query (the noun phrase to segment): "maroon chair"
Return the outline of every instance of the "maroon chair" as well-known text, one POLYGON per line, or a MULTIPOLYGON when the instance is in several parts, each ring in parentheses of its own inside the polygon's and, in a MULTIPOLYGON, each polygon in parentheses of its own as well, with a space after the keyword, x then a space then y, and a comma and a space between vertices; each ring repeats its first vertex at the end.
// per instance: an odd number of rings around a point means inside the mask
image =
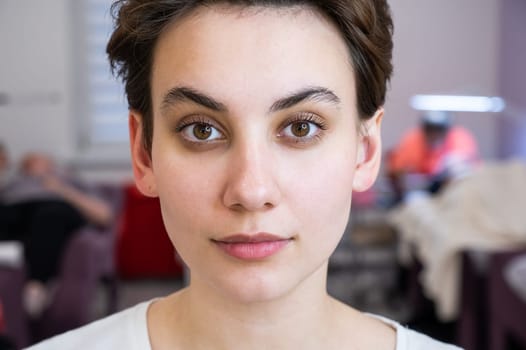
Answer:
POLYGON ((526 255, 526 248, 519 250, 492 254, 490 260, 488 281, 489 291, 489 320, 490 342, 490 350, 505 350, 511 336, 518 341, 526 348, 526 304, 509 285, 504 278, 504 270, 507 264, 514 258, 522 255, 526 255))

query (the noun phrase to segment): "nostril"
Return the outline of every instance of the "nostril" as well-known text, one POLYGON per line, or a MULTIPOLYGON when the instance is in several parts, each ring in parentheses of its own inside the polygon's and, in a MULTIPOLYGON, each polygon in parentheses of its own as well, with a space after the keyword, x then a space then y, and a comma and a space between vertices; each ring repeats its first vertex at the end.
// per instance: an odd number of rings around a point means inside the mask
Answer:
POLYGON ((236 211, 236 212, 243 211, 243 205, 240 204, 240 203, 237 203, 233 204, 229 206, 231 210, 236 211))

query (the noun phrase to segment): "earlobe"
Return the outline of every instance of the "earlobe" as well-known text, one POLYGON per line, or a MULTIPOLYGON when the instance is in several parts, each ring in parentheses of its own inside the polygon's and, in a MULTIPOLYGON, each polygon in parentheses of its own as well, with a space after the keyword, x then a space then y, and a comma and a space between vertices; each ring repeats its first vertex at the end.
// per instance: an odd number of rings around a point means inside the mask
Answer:
POLYGON ((145 195, 151 197, 157 197, 158 195, 152 168, 151 157, 147 150, 145 149, 143 139, 143 128, 141 115, 134 111, 130 111, 129 118, 129 130, 131 153, 133 172, 136 185, 140 192, 145 195))
POLYGON ((381 162, 381 123, 384 112, 383 108, 379 108, 373 117, 362 124, 363 128, 360 132, 356 160, 357 158, 353 182, 353 190, 359 192, 365 191, 371 187, 376 179, 378 174, 381 162))

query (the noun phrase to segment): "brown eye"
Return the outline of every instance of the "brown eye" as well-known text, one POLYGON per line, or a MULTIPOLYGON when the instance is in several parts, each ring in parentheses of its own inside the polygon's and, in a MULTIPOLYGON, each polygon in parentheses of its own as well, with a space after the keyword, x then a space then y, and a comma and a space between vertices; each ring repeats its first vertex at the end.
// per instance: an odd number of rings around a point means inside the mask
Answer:
POLYGON ((193 135, 199 140, 206 140, 211 136, 213 131, 212 126, 211 126, 207 124, 195 124, 193 128, 193 135))
POLYGON ((310 124, 307 122, 296 122, 291 125, 291 132, 294 136, 299 137, 304 137, 308 135, 309 135, 310 129, 310 124))
POLYGON ((224 135, 218 128, 211 124, 207 122, 195 121, 196 122, 191 122, 181 125, 175 131, 180 132, 183 138, 191 142, 198 143, 205 143, 219 141, 225 139, 224 135))
POLYGON ((318 140, 323 136, 323 132, 327 129, 325 120, 313 113, 299 113, 283 123, 281 129, 278 134, 278 137, 285 141, 289 141, 295 144, 301 144, 305 145, 310 144, 318 140))

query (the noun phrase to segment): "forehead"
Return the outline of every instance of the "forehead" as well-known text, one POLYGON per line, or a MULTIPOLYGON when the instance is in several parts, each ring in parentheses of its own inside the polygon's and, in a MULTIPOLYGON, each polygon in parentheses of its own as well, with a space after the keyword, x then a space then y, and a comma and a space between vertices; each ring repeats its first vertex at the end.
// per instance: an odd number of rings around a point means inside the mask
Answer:
POLYGON ((256 95, 263 99, 265 93, 294 90, 306 86, 323 86, 349 95, 350 98, 354 98, 354 78, 349 55, 345 43, 336 27, 326 18, 309 7, 293 7, 287 8, 267 7, 223 7, 214 6, 200 8, 183 18, 168 26, 158 40, 154 53, 152 72, 152 95, 155 99, 165 90, 182 84, 203 88, 213 94, 229 94, 239 96, 256 95))

